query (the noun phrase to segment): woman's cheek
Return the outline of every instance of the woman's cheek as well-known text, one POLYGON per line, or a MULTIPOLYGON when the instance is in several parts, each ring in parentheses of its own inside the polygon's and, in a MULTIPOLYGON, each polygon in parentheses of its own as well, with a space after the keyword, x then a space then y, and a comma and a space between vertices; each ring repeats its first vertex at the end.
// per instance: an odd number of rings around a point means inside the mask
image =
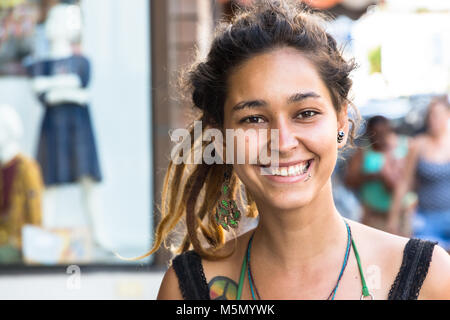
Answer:
POLYGON ((257 130, 246 130, 241 134, 237 134, 236 143, 235 141, 234 164, 246 164, 255 165, 260 163, 262 155, 270 156, 270 151, 267 140, 265 137, 265 131, 260 132, 257 130), (264 149, 266 150, 264 154, 264 149))
POLYGON ((335 124, 324 121, 317 125, 311 128, 308 132, 306 136, 310 142, 308 143, 311 147, 312 151, 317 150, 317 155, 322 156, 332 155, 331 150, 337 149, 337 129, 335 124))

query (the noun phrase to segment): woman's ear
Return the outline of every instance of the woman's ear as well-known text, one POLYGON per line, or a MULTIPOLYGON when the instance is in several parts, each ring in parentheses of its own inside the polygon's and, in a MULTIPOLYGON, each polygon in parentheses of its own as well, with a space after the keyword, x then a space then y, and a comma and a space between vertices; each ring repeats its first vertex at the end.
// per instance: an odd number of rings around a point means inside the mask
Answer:
POLYGON ((341 148, 346 145, 348 139, 349 129, 348 108, 348 103, 346 103, 342 105, 341 110, 338 112, 337 116, 338 124, 338 132, 342 130, 345 134, 341 143, 338 144, 338 148, 341 148))
MULTIPOLYGON (((222 126, 214 125, 209 128, 213 133, 214 131, 214 139, 213 143, 216 155, 216 156, 221 159, 221 163, 225 164, 226 162, 226 137, 225 130, 222 126)), ((219 159, 215 160, 219 161, 219 159)))

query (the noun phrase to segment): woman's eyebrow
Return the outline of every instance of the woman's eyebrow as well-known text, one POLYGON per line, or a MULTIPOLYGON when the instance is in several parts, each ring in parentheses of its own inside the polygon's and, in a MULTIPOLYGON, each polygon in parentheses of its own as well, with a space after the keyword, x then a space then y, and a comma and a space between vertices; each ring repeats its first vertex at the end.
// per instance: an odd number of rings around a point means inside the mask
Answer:
MULTIPOLYGON (((242 101, 238 103, 232 108, 232 112, 240 110, 247 108, 256 108, 265 107, 269 104, 264 100, 257 99, 259 100, 250 100, 242 101)), ((296 93, 292 95, 287 99, 287 103, 289 104, 299 102, 305 99, 310 98, 321 98, 319 97, 321 96, 314 92, 308 92, 304 93, 296 93)))

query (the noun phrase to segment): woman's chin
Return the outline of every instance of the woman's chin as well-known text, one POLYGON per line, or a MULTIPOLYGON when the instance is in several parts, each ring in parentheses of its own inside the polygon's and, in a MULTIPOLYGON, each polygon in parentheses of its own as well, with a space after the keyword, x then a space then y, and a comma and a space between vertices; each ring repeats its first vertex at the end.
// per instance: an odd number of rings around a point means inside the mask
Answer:
POLYGON ((290 211, 299 209, 306 206, 311 203, 310 195, 304 195, 300 196, 299 193, 286 192, 280 193, 275 197, 269 197, 265 199, 266 203, 276 210, 285 211, 290 211))

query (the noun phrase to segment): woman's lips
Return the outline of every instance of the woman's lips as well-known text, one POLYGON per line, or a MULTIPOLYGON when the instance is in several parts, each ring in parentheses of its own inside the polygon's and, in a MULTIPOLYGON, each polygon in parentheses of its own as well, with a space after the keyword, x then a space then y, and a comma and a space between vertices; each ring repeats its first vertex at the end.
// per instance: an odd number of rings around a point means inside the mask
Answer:
POLYGON ((294 183, 302 181, 306 179, 312 170, 313 167, 315 162, 314 159, 309 159, 311 160, 307 160, 310 162, 309 166, 306 171, 302 173, 297 175, 287 176, 276 175, 270 174, 270 169, 268 170, 269 167, 258 166, 260 169, 261 176, 267 177, 266 178, 270 181, 280 183, 294 183))
MULTIPOLYGON (((309 159, 305 160, 300 160, 288 162, 282 163, 278 163, 278 167, 287 167, 296 165, 303 164, 309 161, 314 160, 312 159, 309 159)), ((271 165, 259 165, 262 167, 268 167, 271 165)))

